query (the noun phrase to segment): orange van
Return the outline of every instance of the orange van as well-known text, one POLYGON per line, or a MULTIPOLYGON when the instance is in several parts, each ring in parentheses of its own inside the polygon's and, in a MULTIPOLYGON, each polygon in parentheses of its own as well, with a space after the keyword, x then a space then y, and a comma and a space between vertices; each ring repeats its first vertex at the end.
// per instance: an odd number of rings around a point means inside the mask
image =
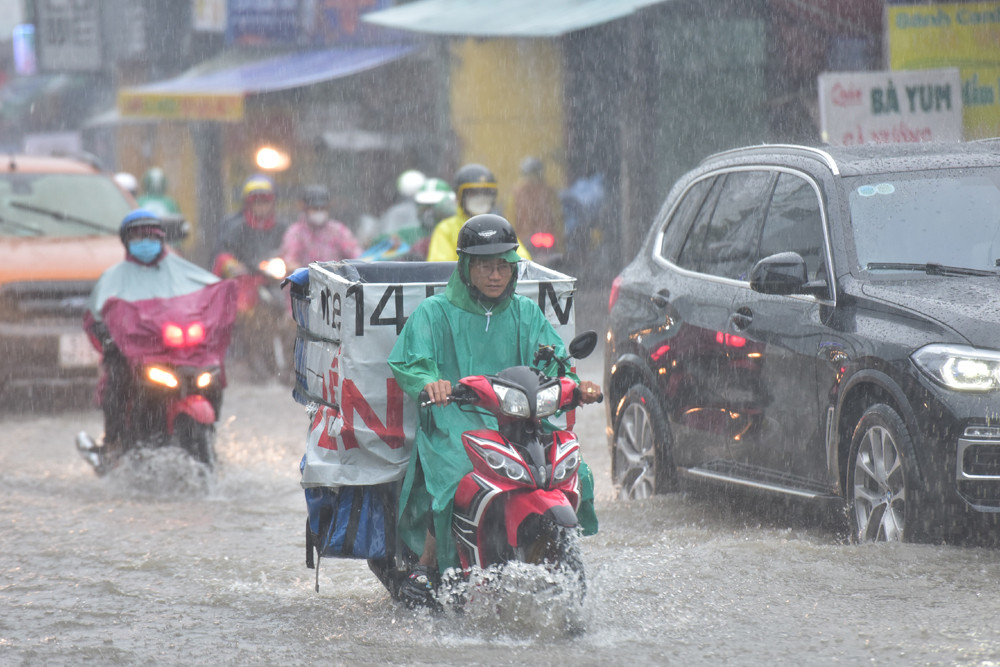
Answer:
POLYGON ((92 287, 104 270, 125 257, 118 233, 119 223, 136 204, 130 195, 119 188, 110 176, 81 161, 65 158, 12 155, 0 156, 0 352, 0 390, 97 383, 99 358, 82 331, 82 318, 92 287))

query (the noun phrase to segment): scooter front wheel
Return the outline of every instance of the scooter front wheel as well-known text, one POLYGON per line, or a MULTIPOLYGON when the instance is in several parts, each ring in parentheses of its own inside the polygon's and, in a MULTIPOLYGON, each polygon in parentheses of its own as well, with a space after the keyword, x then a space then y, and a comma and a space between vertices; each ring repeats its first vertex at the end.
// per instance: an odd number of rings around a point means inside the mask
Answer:
POLYGON ((515 552, 517 559, 527 563, 545 566, 557 572, 576 580, 580 584, 581 596, 585 589, 585 571, 581 552, 577 527, 567 527, 558 525, 550 520, 541 517, 534 530, 530 531, 515 552))
POLYGON ((185 414, 177 416, 174 427, 175 433, 181 447, 187 451, 192 458, 205 465, 210 470, 214 470, 216 459, 214 444, 214 425, 200 423, 185 414))

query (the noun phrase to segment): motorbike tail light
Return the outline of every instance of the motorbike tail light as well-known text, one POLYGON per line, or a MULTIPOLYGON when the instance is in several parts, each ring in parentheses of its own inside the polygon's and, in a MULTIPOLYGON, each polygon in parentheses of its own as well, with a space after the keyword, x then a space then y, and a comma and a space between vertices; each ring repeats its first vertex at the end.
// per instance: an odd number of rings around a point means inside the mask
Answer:
POLYGON ((169 371, 159 367, 151 366, 147 369, 146 376, 152 382, 170 388, 176 388, 179 384, 177 377, 169 371))
POLYGON ((212 374, 209 372, 203 372, 197 377, 196 382, 196 387, 203 389, 209 386, 212 382, 212 374))
POLYGON ((163 326, 163 332, 162 332, 164 343, 169 347, 180 347, 184 345, 185 336, 182 327, 173 323, 168 323, 163 326))
POLYGON ((188 345, 194 345, 203 342, 205 338, 205 329, 203 324, 199 322, 194 322, 188 326, 185 338, 185 343, 188 345))
POLYGON ((619 296, 622 280, 622 276, 620 275, 613 280, 610 292, 608 307, 608 311, 610 312, 614 306, 619 296))
POLYGON ((555 245, 555 238, 553 234, 546 232, 535 232, 530 237, 530 242, 535 248, 552 249, 555 245))

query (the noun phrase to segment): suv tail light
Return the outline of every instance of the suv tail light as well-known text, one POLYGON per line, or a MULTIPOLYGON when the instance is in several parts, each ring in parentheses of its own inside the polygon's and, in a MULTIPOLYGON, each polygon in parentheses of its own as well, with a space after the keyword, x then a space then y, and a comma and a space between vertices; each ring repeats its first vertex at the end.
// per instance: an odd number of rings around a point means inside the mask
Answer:
POLYGON ((613 281, 611 288, 608 305, 608 312, 610 313, 619 296, 622 280, 622 276, 618 275, 613 281))

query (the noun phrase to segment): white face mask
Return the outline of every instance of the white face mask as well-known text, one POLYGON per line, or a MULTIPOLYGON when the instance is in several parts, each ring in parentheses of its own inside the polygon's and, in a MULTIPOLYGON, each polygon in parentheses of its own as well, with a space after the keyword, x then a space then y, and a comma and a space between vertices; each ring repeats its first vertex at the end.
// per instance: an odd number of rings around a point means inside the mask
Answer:
POLYGON ((328 212, 321 210, 309 210, 307 213, 307 218, 309 223, 314 226, 320 226, 327 222, 329 218, 328 212))
POLYGON ((467 213, 471 215, 478 215, 488 213, 492 210, 495 198, 492 194, 468 194, 464 199, 464 207, 467 213))

